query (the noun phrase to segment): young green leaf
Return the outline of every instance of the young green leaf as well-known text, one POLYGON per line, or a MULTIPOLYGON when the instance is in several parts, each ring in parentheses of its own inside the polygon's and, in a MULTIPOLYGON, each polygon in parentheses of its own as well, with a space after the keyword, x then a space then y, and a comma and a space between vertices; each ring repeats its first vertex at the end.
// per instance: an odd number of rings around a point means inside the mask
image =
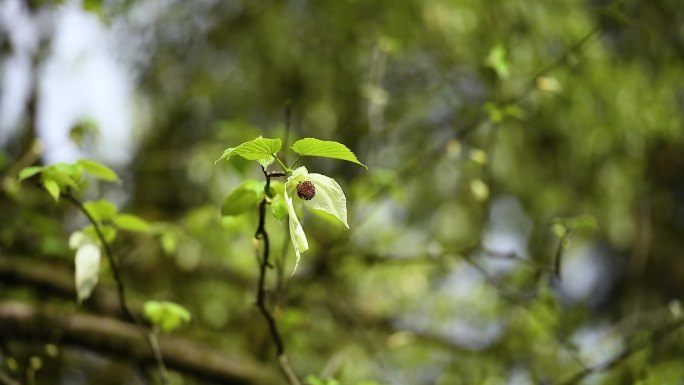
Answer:
POLYGON ((283 195, 284 191, 284 183, 280 181, 271 181, 267 194, 269 198, 273 198, 279 195, 283 195))
POLYGON ((60 192, 60 188, 58 183, 53 179, 47 178, 46 177, 43 181, 43 185, 47 192, 51 195, 53 199, 57 202, 59 201, 60 192))
POLYGON ((485 61, 485 65, 493 69, 499 77, 499 78, 504 79, 508 77, 510 72, 506 51, 502 44, 498 44, 492 47, 485 61))
POLYGON ((360 162, 352 151, 343 144, 335 141, 326 141, 313 138, 304 138, 294 143, 291 148, 297 153, 303 156, 314 156, 331 158, 343 160, 355 163, 367 168, 368 167, 360 162))
POLYGON ((141 232, 145 233, 149 232, 151 228, 149 223, 143 219, 137 216, 128 214, 117 214, 113 219, 114 225, 120 229, 136 232, 141 232))
POLYGON ((271 210, 272 214, 276 219, 281 220, 287 217, 288 215, 288 209, 286 204, 283 198, 279 197, 280 198, 276 200, 271 202, 271 210))
POLYGON ((178 236, 175 232, 171 231, 166 231, 162 233, 160 238, 160 242, 165 254, 169 255, 173 255, 176 251, 178 247, 178 236))
POLYGON ((263 199, 264 189, 264 182, 253 180, 247 180, 241 184, 226 198, 222 207, 222 216, 237 216, 253 208, 263 199))
POLYGON ((23 169, 20 171, 18 177, 19 181, 22 181, 38 173, 42 172, 44 168, 41 166, 32 166, 23 169))
POLYGON ((89 297, 97 284, 99 279, 99 271, 101 256, 101 251, 97 246, 91 243, 86 243, 78 248, 75 258, 75 283, 78 301, 79 304, 89 297))
MULTIPOLYGON (((106 242, 110 243, 114 241, 116 237, 117 233, 117 229, 110 225, 101 225, 100 229, 104 237, 106 242)), ((99 245, 99 238, 95 229, 92 224, 87 226, 82 229, 83 234, 89 238, 95 240, 99 245)))
POLYGON ((78 188, 78 184, 81 178, 83 169, 80 165, 60 162, 52 165, 47 168, 44 173, 48 173, 59 183, 62 188, 67 186, 76 189, 78 188))
POLYGON ((172 302, 162 301, 149 301, 144 304, 144 316, 164 332, 170 332, 180 327, 184 323, 191 321, 191 313, 181 305, 172 302))
POLYGON ((224 159, 229 159, 233 156, 237 155, 249 160, 255 160, 265 167, 269 166, 275 159, 273 155, 280 151, 282 145, 280 139, 272 139, 260 137, 241 144, 234 148, 227 148, 216 162, 220 161, 224 159))
POLYGON ((86 159, 81 159, 76 162, 88 173, 98 178, 106 181, 115 182, 120 180, 117 174, 113 170, 106 166, 98 162, 86 159))
POLYGON ((96 221, 101 222, 113 220, 118 211, 116 207, 113 203, 103 199, 102 200, 92 201, 84 203, 84 207, 96 221))

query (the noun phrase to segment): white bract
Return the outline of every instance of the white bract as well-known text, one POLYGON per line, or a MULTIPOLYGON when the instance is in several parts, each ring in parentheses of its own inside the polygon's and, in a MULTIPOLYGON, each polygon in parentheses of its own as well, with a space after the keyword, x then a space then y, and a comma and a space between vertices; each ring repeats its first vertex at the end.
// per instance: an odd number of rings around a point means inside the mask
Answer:
POLYGON ((301 254, 308 250, 308 243, 305 234, 295 212, 303 205, 316 210, 320 210, 328 213, 339 219, 344 225, 348 229, 346 202, 346 198, 339 184, 333 179, 324 175, 315 173, 309 173, 305 167, 300 167, 292 172, 285 185, 285 201, 288 209, 290 234, 297 260, 295 270, 299 262, 301 254), (313 187, 312 195, 303 198, 298 192, 298 186, 305 182, 309 182, 313 187))
POLYGON ((89 297, 97 284, 99 279, 99 271, 101 256, 100 248, 93 244, 86 244, 78 248, 75 258, 75 265, 76 269, 75 274, 75 281, 77 292, 78 300, 79 304, 89 297))
POLYGON ((101 253, 100 248, 96 245, 94 241, 81 232, 74 232, 69 240, 69 245, 72 249, 76 249, 75 262, 75 283, 79 305, 91 295, 99 280, 99 271, 101 259, 101 253))

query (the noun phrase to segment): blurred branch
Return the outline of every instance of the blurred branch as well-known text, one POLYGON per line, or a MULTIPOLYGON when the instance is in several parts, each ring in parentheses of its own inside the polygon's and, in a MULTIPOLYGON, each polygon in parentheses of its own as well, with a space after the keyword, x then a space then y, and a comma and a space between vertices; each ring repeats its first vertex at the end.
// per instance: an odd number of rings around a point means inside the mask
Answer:
POLYGON ((2 192, 11 181, 14 180, 22 169, 31 165, 38 161, 42 152, 42 146, 39 140, 34 140, 26 151, 7 171, 0 179, 0 192, 2 192))
POLYGON ((285 351, 285 347, 274 317, 271 313, 266 303, 266 290, 265 285, 266 281, 267 269, 271 267, 269 260, 270 254, 270 246, 269 237, 265 227, 266 211, 266 207, 268 203, 268 193, 272 177, 280 177, 285 176, 285 172, 267 172, 266 168, 262 168, 266 181, 264 188, 265 194, 259 206, 259 223, 255 235, 255 239, 261 239, 263 243, 263 254, 259 261, 260 272, 259 276, 257 296, 257 306, 268 323, 270 334, 276 346, 277 357, 280 367, 291 385, 300 385, 300 382, 290 365, 288 357, 285 351))
POLYGON ((592 374, 604 372, 612 369, 618 366, 630 358, 633 354, 657 344, 681 329, 684 325, 684 317, 665 325, 651 332, 648 338, 640 339, 636 342, 625 348, 619 353, 609 360, 599 365, 589 367, 577 373, 567 380, 558 384, 562 385, 575 385, 581 383, 582 380, 592 374))
MULTIPOLYGON (((95 351, 120 357, 136 362, 152 363, 156 360, 147 347, 147 342, 134 325, 111 318, 78 313, 65 314, 58 309, 43 305, 36 307, 16 302, 0 304, 0 336, 15 339, 19 338, 35 341, 53 342, 82 347, 95 351), (55 330, 59 330, 59 337, 55 337, 55 330)), ((161 336, 160 341, 160 348, 170 368, 207 380, 228 384, 280 384, 276 375, 261 365, 235 357, 185 338, 161 336)))
POLYGON ((553 272, 556 279, 561 280, 561 269, 563 252, 565 249, 572 231, 567 229, 563 235, 559 238, 557 247, 554 256, 554 268, 553 272))
POLYGON ((465 248, 458 251, 446 251, 434 256, 407 258, 384 257, 372 256, 364 258, 367 262, 374 263, 395 261, 393 262, 428 263, 441 263, 447 257, 458 257, 478 271, 482 275, 484 282, 493 288, 501 298, 513 306, 522 310, 546 332, 567 355, 581 367, 586 367, 582 360, 573 350, 571 346, 547 326, 546 320, 540 319, 538 315, 528 309, 527 305, 531 303, 536 297, 536 293, 526 293, 511 289, 494 276, 483 266, 479 263, 473 255, 480 253, 487 256, 522 261, 532 264, 537 273, 550 272, 549 268, 543 266, 539 266, 532 261, 527 260, 512 253, 500 253, 491 250, 483 249, 479 246, 465 248))
POLYGON ((80 200, 73 195, 70 191, 65 191, 62 195, 82 212, 93 226, 97 236, 101 243, 110 266, 117 288, 120 306, 128 320, 136 324, 142 334, 145 338, 155 358, 162 384, 168 384, 168 376, 163 357, 160 351, 154 334, 130 309, 126 300, 125 291, 125 287, 115 258, 110 244, 107 241, 98 222, 93 217, 80 200))
POLYGON ((515 97, 510 100, 510 103, 517 104, 523 100, 537 88, 537 80, 555 69, 567 63, 568 58, 582 50, 592 39, 600 34, 601 30, 601 25, 597 22, 596 25, 583 36, 579 40, 569 47, 552 61, 535 72, 527 82, 523 88, 515 97))
POLYGON ((20 383, 12 378, 8 375, 2 371, 0 369, 0 384, 5 385, 20 385, 20 383))

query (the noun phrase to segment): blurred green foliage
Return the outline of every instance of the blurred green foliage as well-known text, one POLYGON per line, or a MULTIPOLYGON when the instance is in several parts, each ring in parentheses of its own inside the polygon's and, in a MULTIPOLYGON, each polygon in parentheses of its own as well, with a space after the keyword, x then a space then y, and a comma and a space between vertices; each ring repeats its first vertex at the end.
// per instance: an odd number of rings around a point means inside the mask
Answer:
MULTIPOLYGON (((294 370, 310 384, 561 384, 586 371, 574 384, 664 384, 681 382, 684 337, 680 331, 651 341, 649 332, 681 318, 670 310, 684 291, 684 115, 684 7, 679 0, 563 1, 485 0, 339 1, 164 1, 149 25, 137 25, 134 16, 156 0, 136 2, 86 1, 84 6, 110 25, 123 22, 131 36, 152 30, 148 50, 131 66, 143 107, 135 111, 141 123, 139 146, 131 163, 119 171, 123 184, 91 182, 83 196, 115 202, 114 212, 134 213, 135 217, 116 216, 112 225, 139 232, 121 232, 112 243, 133 302, 162 299, 182 304, 193 317, 192 324, 174 333, 277 367, 267 326, 255 306, 257 267, 253 242, 258 198, 225 206, 227 195, 248 178, 263 179, 259 166, 239 158, 213 165, 220 151, 260 136, 284 138, 283 149, 308 136, 345 143, 369 169, 342 162, 304 157, 299 164, 337 179, 347 195, 350 231, 313 213, 304 214, 310 248, 293 277, 288 278, 294 262, 286 221, 267 219, 275 263, 269 273, 269 296, 294 370), (608 369, 601 366, 626 350, 629 354, 608 369), (222 217, 223 212, 254 210, 254 215, 222 217), (554 263, 560 263, 560 277, 554 276, 554 263)), ((20 150, 0 151, 0 262, 72 265, 74 256, 68 245, 69 233, 88 224, 70 206, 55 203, 32 179, 16 184, 21 165, 20 150)), ((107 365, 79 360, 78 351, 49 357, 34 343, 1 336, 2 372, 22 379, 34 356, 42 359, 35 382, 47 384, 76 367, 94 384, 102 378, 88 368, 107 365)), ((75 311, 75 299, 60 298, 38 284, 10 277, 3 272, 0 297, 75 311)), ((53 12, 60 6, 42 0, 32 12, 53 12)), ((111 278, 104 271, 99 290, 113 290, 111 278)), ((173 375, 177 383, 203 383, 191 376, 173 375)), ((83 163, 86 172, 108 174, 83 163)))

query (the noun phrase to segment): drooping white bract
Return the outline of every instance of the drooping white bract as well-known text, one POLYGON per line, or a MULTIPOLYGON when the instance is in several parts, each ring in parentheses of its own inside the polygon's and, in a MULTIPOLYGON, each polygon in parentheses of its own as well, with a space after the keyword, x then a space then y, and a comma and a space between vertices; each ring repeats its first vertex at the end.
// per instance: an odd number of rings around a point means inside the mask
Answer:
POLYGON ((295 271, 299 261, 301 253, 308 250, 308 243, 302 227, 296 215, 296 209, 300 208, 302 204, 313 209, 325 211, 339 219, 344 225, 348 229, 346 202, 346 198, 343 191, 337 182, 333 179, 324 175, 315 173, 309 173, 305 167, 298 167, 291 175, 285 185, 285 201, 288 209, 290 234, 294 247, 297 260, 295 267, 295 271), (307 181, 314 185, 315 193, 308 199, 304 199, 299 196, 297 189, 298 185, 307 181))
POLYGON ((69 240, 69 245, 72 249, 76 249, 75 262, 75 283, 77 294, 78 304, 82 303, 91 295, 99 280, 99 273, 101 258, 101 251, 94 241, 78 230, 72 234, 69 240))

